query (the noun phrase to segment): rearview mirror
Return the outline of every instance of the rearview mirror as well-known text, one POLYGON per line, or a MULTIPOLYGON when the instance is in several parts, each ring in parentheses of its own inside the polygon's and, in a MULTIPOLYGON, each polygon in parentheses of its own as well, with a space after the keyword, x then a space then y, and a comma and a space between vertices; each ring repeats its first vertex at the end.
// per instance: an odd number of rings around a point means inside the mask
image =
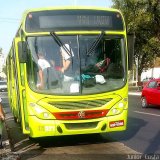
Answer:
POLYGON ((20 63, 26 63, 27 61, 27 46, 26 42, 22 41, 18 42, 18 47, 19 59, 20 63))
POLYGON ((134 52, 135 37, 135 34, 134 33, 130 33, 128 34, 127 34, 128 48, 128 69, 131 70, 132 70, 133 66, 134 52))

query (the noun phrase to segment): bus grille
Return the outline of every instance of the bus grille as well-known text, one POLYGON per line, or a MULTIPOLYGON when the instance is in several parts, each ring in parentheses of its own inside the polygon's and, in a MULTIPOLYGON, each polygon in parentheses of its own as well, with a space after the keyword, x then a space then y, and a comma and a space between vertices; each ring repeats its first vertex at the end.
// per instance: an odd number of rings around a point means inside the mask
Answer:
POLYGON ((66 123, 64 124, 67 129, 70 130, 83 129, 89 129, 96 128, 98 124, 98 122, 90 122, 86 123, 66 123))
POLYGON ((65 101, 61 102, 49 102, 49 104, 50 104, 56 107, 56 108, 63 109, 73 110, 82 109, 87 109, 96 108, 100 107, 104 105, 113 99, 109 98, 108 99, 104 99, 92 100, 79 101, 75 102, 72 101, 72 102, 65 101))

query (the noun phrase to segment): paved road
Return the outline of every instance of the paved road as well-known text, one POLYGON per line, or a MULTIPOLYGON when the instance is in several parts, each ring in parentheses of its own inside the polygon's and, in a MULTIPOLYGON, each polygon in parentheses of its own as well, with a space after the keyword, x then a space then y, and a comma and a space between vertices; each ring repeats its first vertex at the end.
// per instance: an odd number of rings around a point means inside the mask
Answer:
POLYGON ((57 159, 62 159, 62 157, 65 159, 107 159, 105 158, 114 159, 127 159, 129 154, 135 154, 139 153, 146 154, 155 153, 160 153, 160 143, 159 139, 160 135, 159 125, 160 115, 160 109, 152 108, 142 109, 140 105, 140 96, 134 95, 129 95, 129 106, 128 127, 127 131, 118 133, 118 132, 102 134, 100 135, 80 135, 72 136, 56 137, 41 139, 37 141, 32 141, 26 136, 21 134, 21 130, 20 126, 13 122, 13 118, 8 107, 7 99, 4 99, 5 104, 5 109, 8 115, 7 124, 8 124, 11 141, 12 146, 11 147, 14 152, 22 155, 22 159, 57 159))
POLYGON ((121 133, 115 132, 117 133, 111 133, 109 134, 110 136, 118 141, 123 143, 129 147, 137 151, 138 152, 145 154, 160 154, 160 106, 159 108, 153 107, 154 106, 145 109, 141 108, 140 97, 141 96, 134 95, 130 95, 129 98, 129 107, 128 124, 128 128, 125 132, 121 133))

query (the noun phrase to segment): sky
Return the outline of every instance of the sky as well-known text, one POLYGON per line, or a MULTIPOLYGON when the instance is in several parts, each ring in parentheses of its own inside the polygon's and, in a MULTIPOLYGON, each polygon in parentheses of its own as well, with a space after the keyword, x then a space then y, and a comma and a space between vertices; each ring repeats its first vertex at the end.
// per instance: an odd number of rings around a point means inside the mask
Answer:
POLYGON ((89 6, 106 7, 108 8, 112 6, 112 0, 3 0, 3 3, 2 0, 1 0, 0 7, 0 49, 1 47, 3 51, 3 55, 4 53, 6 57, 10 49, 12 42, 13 39, 17 31, 20 24, 20 21, 22 17, 24 11, 28 9, 35 8, 45 7, 49 7, 54 6, 52 7, 61 6, 89 6))

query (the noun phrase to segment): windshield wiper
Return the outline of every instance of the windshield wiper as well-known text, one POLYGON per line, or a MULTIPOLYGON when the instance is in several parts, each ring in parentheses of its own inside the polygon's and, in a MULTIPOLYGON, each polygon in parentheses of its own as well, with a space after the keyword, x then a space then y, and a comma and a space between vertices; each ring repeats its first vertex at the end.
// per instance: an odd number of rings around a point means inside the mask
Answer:
POLYGON ((92 44, 88 51, 87 50, 87 55, 91 55, 98 45, 100 41, 101 41, 105 34, 105 32, 103 30, 100 35, 98 37, 92 44))
MULTIPOLYGON (((60 39, 56 34, 55 32, 50 32, 50 34, 54 39, 57 44, 64 49, 69 56, 71 56, 72 59, 72 57, 71 49, 69 50, 66 46, 60 39)), ((70 46, 69 47, 70 49, 70 46)))

